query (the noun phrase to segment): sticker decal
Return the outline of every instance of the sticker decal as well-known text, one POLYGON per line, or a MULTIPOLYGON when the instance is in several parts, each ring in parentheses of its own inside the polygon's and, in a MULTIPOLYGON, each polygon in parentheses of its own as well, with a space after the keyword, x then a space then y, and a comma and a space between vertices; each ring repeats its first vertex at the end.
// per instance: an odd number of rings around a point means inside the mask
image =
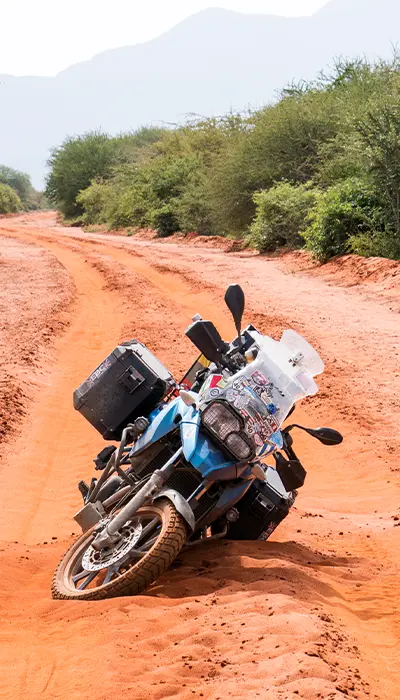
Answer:
POLYGON ((241 395, 237 396, 234 402, 234 406, 239 409, 239 410, 244 408, 249 404, 250 400, 250 396, 246 393, 242 393, 241 395))
POLYGON ((271 521, 267 529, 263 532, 259 538, 259 540, 261 540, 266 541, 271 535, 276 528, 278 523, 272 522, 271 521))
POLYGON ((184 434, 184 439, 188 440, 194 436, 196 431, 196 426, 194 425, 190 425, 186 427, 185 427, 183 432, 184 434))
POLYGON ((205 397, 206 401, 218 398, 223 392, 222 388, 220 387, 220 383, 226 380, 220 375, 211 375, 206 381, 201 388, 200 395, 205 397))
POLYGON ((251 437, 253 437, 256 433, 255 427, 252 423, 248 422, 247 421, 245 428, 247 434, 251 437))
POLYGON ((224 379, 222 375, 212 375, 209 382, 209 388, 214 388, 219 386, 219 382, 224 379))
POLYGON ((240 378, 236 378, 233 382, 232 385, 235 390, 241 390, 250 385, 246 377, 238 377, 240 378))
POLYGON ((90 388, 111 365, 112 364, 110 358, 106 358, 102 364, 93 372, 87 380, 87 384, 88 384, 90 388))
POLYGON ((240 392, 238 390, 232 389, 228 389, 226 393, 226 400, 230 403, 234 403, 239 396, 240 396, 240 392))
POLYGON ((269 384, 270 380, 258 370, 254 372, 253 372, 251 376, 255 384, 259 386, 265 386, 269 384))

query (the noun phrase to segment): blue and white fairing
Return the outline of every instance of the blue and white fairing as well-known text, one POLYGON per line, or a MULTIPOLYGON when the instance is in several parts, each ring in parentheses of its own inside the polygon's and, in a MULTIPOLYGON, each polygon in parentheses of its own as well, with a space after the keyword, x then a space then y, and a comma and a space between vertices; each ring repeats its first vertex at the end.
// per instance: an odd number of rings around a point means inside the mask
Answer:
POLYGON ((186 412, 190 411, 190 407, 186 406, 180 398, 176 398, 167 404, 164 404, 154 410, 149 416, 150 425, 147 429, 135 443, 130 453, 130 457, 136 455, 142 452, 146 449, 177 428, 178 424, 184 419, 186 412))
POLYGON ((206 437, 200 431, 201 415, 195 407, 185 405, 182 399, 178 398, 152 412, 149 417, 150 426, 136 442, 131 451, 130 456, 139 454, 179 427, 180 428, 183 451, 186 460, 192 464, 201 474, 205 478, 210 478, 213 473, 213 479, 229 479, 236 478, 238 474, 235 461, 227 460, 223 453, 206 437))
MULTIPOLYGON (((131 449, 130 456, 138 455, 167 435, 179 426, 181 435, 183 451, 186 460, 205 478, 216 480, 227 480, 234 479, 243 474, 243 467, 239 469, 235 461, 227 459, 223 453, 201 430, 201 416, 199 410, 193 406, 187 406, 181 398, 177 398, 158 408, 149 415, 150 425, 131 449)), ((280 433, 276 433, 273 438, 278 448, 282 446, 282 437, 280 433)), ((265 454, 271 453, 275 448, 271 445, 266 445, 265 454)))

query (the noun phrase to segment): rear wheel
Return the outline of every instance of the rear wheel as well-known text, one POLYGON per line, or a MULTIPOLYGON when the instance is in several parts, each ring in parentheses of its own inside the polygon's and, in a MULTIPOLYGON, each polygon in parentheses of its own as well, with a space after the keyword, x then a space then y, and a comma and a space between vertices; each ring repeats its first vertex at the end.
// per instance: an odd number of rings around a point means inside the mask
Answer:
POLYGON ((182 549, 187 535, 186 523, 169 500, 160 500, 155 504, 147 505, 140 508, 134 518, 121 529, 121 538, 114 547, 99 552, 91 546, 96 533, 94 528, 83 534, 70 548, 63 557, 53 577, 52 594, 54 599, 99 600, 119 596, 136 595, 142 592, 166 570, 182 549))

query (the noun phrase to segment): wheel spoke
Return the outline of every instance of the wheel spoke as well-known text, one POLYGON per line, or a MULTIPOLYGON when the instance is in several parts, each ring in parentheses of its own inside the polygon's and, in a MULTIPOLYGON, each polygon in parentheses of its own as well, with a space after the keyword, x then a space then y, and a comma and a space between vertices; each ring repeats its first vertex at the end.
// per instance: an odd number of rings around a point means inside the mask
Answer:
POLYGON ((151 533, 154 528, 159 523, 159 519, 158 518, 154 518, 144 527, 136 544, 138 545, 145 536, 151 533))
POLYGON ((115 566, 112 566, 108 567, 106 576, 105 577, 103 583, 103 585, 108 584, 111 579, 113 574, 117 572, 116 568, 115 566))
POLYGON ((88 576, 90 572, 86 570, 82 570, 82 571, 72 577, 72 581, 75 583, 84 578, 88 576))
POLYGON ((139 548, 138 547, 138 551, 143 552, 144 552, 157 541, 159 535, 157 533, 157 535, 147 541, 139 548))
POLYGON ((80 586, 78 586, 78 590, 84 590, 91 581, 97 576, 99 572, 97 571, 93 571, 95 572, 90 572, 86 579, 82 582, 80 586))

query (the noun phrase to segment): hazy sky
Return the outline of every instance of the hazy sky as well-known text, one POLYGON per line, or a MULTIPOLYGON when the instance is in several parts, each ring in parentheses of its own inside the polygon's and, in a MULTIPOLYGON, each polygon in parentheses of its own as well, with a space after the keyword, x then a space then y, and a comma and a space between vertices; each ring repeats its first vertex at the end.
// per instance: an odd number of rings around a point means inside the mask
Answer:
POLYGON ((0 1, 2 5, 0 15, 0 74, 27 75, 53 75, 74 63, 91 58, 95 54, 107 49, 142 42, 155 37, 173 26, 186 17, 205 8, 216 6, 248 13, 271 13, 283 15, 304 15, 313 13, 325 4, 328 0, 217 0, 213 2, 201 0, 12 0, 8 2, 0 1))

